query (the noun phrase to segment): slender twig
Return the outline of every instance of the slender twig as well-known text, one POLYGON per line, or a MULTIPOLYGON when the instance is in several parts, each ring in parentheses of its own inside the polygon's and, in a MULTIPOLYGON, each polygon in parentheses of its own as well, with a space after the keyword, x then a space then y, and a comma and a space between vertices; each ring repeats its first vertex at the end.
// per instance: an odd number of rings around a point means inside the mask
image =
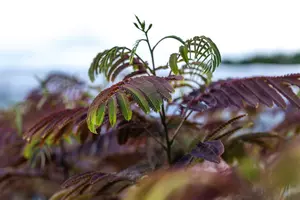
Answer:
POLYGON ((184 117, 182 119, 180 123, 175 131, 173 136, 170 142, 171 146, 173 144, 174 140, 175 140, 177 135, 178 135, 179 131, 183 124, 186 119, 190 116, 193 111, 191 109, 188 114, 184 117))
POLYGON ((60 162, 64 170, 64 174, 65 178, 68 178, 69 176, 69 166, 66 160, 65 159, 66 151, 64 143, 64 141, 61 141, 60 144, 61 153, 60 162))
POLYGON ((167 150, 166 150, 168 161, 168 162, 170 165, 172 161, 171 150, 171 144, 169 136, 168 129, 166 122, 166 116, 165 112, 164 105, 162 105, 162 112, 160 113, 161 121, 163 125, 165 133, 166 143, 167 150))
POLYGON ((146 131, 149 136, 150 136, 163 147, 166 152, 167 150, 167 146, 158 139, 156 139, 158 138, 154 136, 149 130, 145 128, 144 130, 146 131))
MULTIPOLYGON (((166 116, 165 111, 164 104, 162 104, 161 109, 160 115, 162 126, 163 124, 165 135, 166 141, 166 145, 163 145, 167 148, 164 150, 166 150, 168 161, 168 162, 170 165, 172 161, 171 158, 171 145, 166 122, 166 116)), ((152 63, 152 68, 153 68, 152 72, 154 76, 156 76, 155 67, 154 56, 154 52, 153 54, 155 48, 152 49, 150 43, 149 38, 147 32, 145 32, 144 31, 147 42, 151 57, 152 63)))
POLYGON ((147 32, 145 32, 146 39, 148 47, 150 52, 152 63, 152 69, 153 67, 152 72, 154 76, 156 75, 155 68, 154 56, 153 51, 151 47, 147 32))
POLYGON ((184 41, 180 40, 178 39, 180 38, 174 38, 174 36, 166 36, 161 39, 153 46, 152 51, 154 51, 154 50, 160 42, 161 42, 166 39, 173 38, 171 39, 175 39, 180 42, 184 45, 185 45, 184 41))

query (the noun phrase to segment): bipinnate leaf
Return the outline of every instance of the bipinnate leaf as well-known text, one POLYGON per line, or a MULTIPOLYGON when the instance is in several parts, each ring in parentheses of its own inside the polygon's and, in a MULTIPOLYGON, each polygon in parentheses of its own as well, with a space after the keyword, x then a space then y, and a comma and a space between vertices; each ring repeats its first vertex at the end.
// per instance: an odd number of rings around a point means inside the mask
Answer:
POLYGON ((142 93, 138 88, 133 85, 129 84, 126 84, 123 86, 125 90, 129 93, 130 93, 133 98, 137 103, 142 110, 147 114, 150 112, 150 108, 148 103, 146 99, 142 93))
POLYGON ((185 46, 181 47, 180 52, 181 55, 183 59, 187 63, 187 67, 197 68, 202 70, 202 73, 210 73, 214 72, 221 62, 221 55, 217 47, 213 41, 209 38, 204 36, 197 36, 193 38, 186 41, 185 46), (187 60, 186 55, 188 55, 188 59, 187 60))
POLYGON ((232 118, 226 122, 217 127, 217 128, 206 137, 206 140, 213 140, 217 138, 222 138, 222 131, 229 126, 240 119, 248 115, 246 114, 242 114, 232 118))
POLYGON ((198 36, 193 38, 186 41, 179 49, 179 54, 174 53, 170 57, 169 61, 169 65, 173 73, 182 75, 185 78, 183 82, 177 83, 173 88, 183 88, 200 89, 204 85, 210 84, 211 80, 212 74, 215 70, 221 63, 221 56, 219 51, 217 47, 210 38, 203 36, 198 36))
POLYGON ((127 121, 131 119, 132 115, 132 112, 130 108, 130 103, 136 103, 145 113, 149 113, 151 109, 156 112, 160 111, 161 105, 163 104, 163 100, 171 100, 171 94, 174 90, 168 81, 175 81, 183 79, 181 76, 158 77, 156 76, 140 76, 142 77, 132 78, 126 79, 102 91, 94 100, 90 106, 88 112, 87 123, 91 132, 96 133, 97 128, 100 127, 106 114, 107 114, 111 125, 114 126, 116 122, 119 111, 121 111, 122 115, 127 121), (108 109, 105 108, 107 104, 108 109))
MULTIPOLYGON (((45 143, 47 141, 50 143, 56 143, 66 134, 81 132, 80 130, 85 126, 87 126, 86 122, 87 112, 87 108, 75 108, 73 109, 67 109, 55 112, 43 118, 32 126, 32 127, 23 133, 23 138, 29 142, 34 138, 33 142, 45 143)), ((96 114, 94 119, 90 121, 99 122, 96 118, 97 114, 96 114)), ((79 134, 87 134, 90 132, 83 132, 79 134)))
POLYGON ((66 180, 62 185, 63 189, 52 196, 52 199, 70 200, 71 199, 85 199, 98 198, 102 199, 101 197, 106 198, 115 196, 119 193, 125 188, 133 184, 135 182, 129 177, 124 174, 116 174, 106 173, 95 171, 90 171, 81 174, 75 175, 66 180))
POLYGON ((252 107, 256 107, 260 104, 271 107, 275 104, 280 107, 284 109, 286 108, 286 102, 283 97, 294 107, 300 108, 300 99, 294 92, 291 86, 295 86, 300 87, 300 73, 282 76, 264 76, 248 78, 238 79, 233 79, 220 81, 213 83, 205 89, 205 92, 200 91, 195 91, 184 98, 184 102, 189 104, 189 108, 195 110, 203 110, 203 108, 198 106, 204 103, 209 108, 223 108, 231 106, 241 108, 247 105, 252 107))
POLYGON ((142 40, 138 40, 133 49, 130 49, 126 47, 115 47, 106 50, 97 54, 92 63, 89 69, 89 76, 91 81, 93 82, 98 74, 103 74, 108 81, 114 82, 117 77, 126 69, 130 68, 134 71, 130 73, 132 77, 141 74, 146 74, 149 68, 146 62, 142 61, 136 53, 136 49, 142 40))

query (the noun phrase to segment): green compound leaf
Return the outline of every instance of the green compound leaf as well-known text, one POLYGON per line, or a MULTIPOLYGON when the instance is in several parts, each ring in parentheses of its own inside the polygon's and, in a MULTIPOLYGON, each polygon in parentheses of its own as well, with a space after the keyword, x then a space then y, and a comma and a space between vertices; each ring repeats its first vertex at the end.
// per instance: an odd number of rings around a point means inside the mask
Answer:
POLYGON ((95 133, 97 128, 101 126, 104 120, 108 117, 111 127, 115 125, 117 121, 118 113, 121 112, 125 120, 129 121, 132 117, 132 112, 130 104, 135 103, 146 113, 148 114, 151 109, 155 112, 159 112, 163 103, 163 100, 171 101, 171 95, 174 91, 174 89, 169 82, 172 81, 182 80, 181 76, 158 77, 156 76, 143 76, 135 78, 129 78, 114 85, 102 91, 94 100, 90 106, 88 112, 87 124, 90 131, 95 133), (106 111, 106 104, 108 108, 106 111))

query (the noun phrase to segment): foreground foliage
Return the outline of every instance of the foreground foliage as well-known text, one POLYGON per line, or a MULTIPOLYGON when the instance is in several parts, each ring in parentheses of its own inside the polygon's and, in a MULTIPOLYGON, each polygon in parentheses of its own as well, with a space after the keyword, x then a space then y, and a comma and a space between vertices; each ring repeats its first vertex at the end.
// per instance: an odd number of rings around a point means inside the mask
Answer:
POLYGON ((113 85, 106 88, 90 87, 82 81, 65 74, 53 73, 41 81, 40 86, 32 90, 23 102, 0 113, 0 141, 1 199, 32 199, 36 194, 39 198, 62 199, 126 199, 130 200, 171 199, 299 199, 299 177, 297 170, 299 163, 299 142, 300 100, 299 96, 300 74, 293 74, 275 77, 257 77, 212 81, 212 75, 221 62, 221 57, 218 49, 211 39, 204 36, 197 36, 185 41, 176 36, 166 36, 151 47, 148 34, 153 24, 147 25, 137 18, 136 27, 145 34, 145 38, 138 40, 132 49, 117 46, 97 54, 90 67, 89 75, 92 82, 100 75, 113 85), (155 66, 154 51, 164 39, 172 39, 180 43, 178 51, 170 55, 168 62, 165 66, 155 66), (148 45, 151 58, 151 65, 138 55, 138 47, 143 41, 148 45), (95 92, 99 93, 94 97, 95 92))

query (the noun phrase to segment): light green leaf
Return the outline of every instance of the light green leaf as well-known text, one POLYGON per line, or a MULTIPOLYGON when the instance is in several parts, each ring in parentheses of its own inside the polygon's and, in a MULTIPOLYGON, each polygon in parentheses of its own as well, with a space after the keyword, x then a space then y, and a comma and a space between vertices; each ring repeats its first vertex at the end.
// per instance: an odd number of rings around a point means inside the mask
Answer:
POLYGON ((185 46, 180 46, 179 51, 184 61, 188 64, 189 60, 188 55, 188 48, 185 46))
POLYGON ((180 72, 179 71, 177 63, 177 55, 178 54, 175 53, 171 54, 171 55, 169 59, 169 65, 173 73, 176 75, 180 72))
POLYGON ((104 103, 102 104, 97 108, 95 110, 91 111, 90 116, 88 118, 88 127, 91 132, 96 133, 97 133, 96 130, 97 127, 101 126, 102 123, 104 118, 105 112, 105 110, 106 104, 104 103))
POLYGON ((127 119, 127 121, 131 120, 132 116, 132 110, 131 110, 129 102, 125 94, 120 92, 117 95, 117 100, 120 107, 122 113, 126 121, 127 119))
POLYGON ((111 126, 114 126, 116 124, 117 116, 117 105, 116 98, 117 97, 113 96, 109 99, 108 104, 109 119, 111 126))
POLYGON ((94 123, 95 125, 100 126, 102 123, 104 118, 105 112, 105 106, 106 106, 104 103, 100 105, 96 112, 96 117, 94 123))

